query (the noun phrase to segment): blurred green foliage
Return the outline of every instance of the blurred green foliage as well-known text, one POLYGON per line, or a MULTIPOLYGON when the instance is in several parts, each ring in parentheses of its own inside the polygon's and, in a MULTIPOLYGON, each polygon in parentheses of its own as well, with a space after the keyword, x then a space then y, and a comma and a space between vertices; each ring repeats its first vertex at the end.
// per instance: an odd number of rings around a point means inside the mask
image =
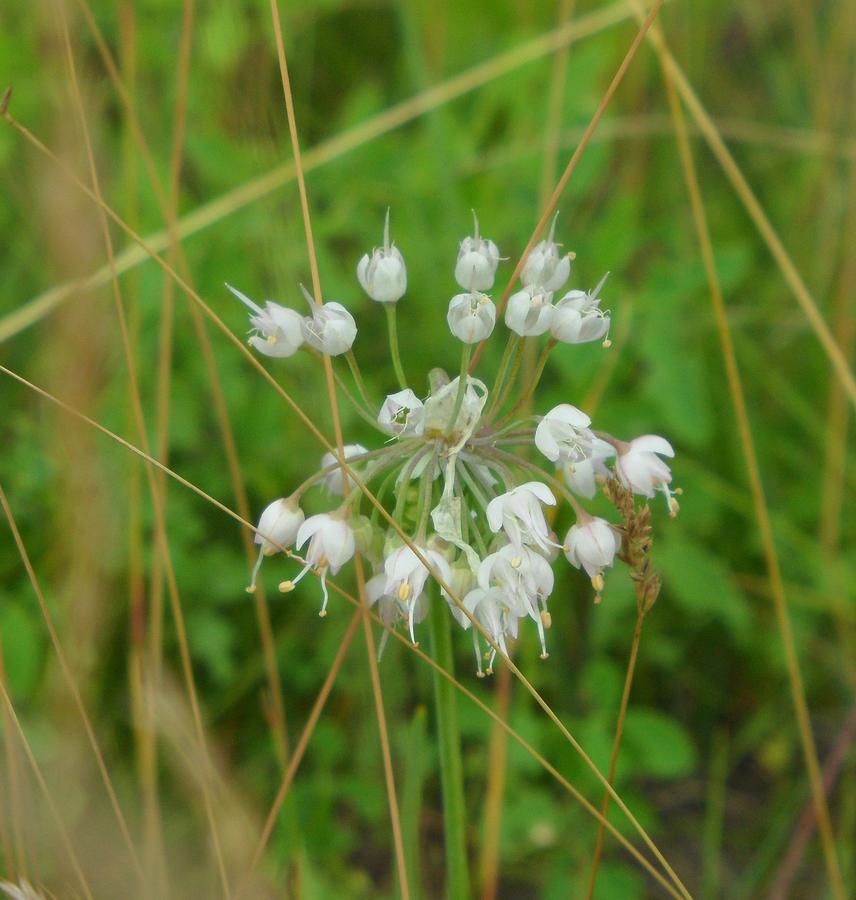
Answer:
MULTIPOLYGON (((619 436, 664 433, 678 450, 673 472, 685 492, 676 522, 657 504, 654 559, 663 574, 663 593, 645 626, 615 785, 693 891, 705 884, 703 896, 758 897, 775 873, 807 793, 778 635, 711 308, 655 57, 643 46, 562 198, 558 233, 577 258, 571 284, 588 289, 609 269, 604 305, 612 309, 614 347, 568 347, 552 356, 535 408, 582 400, 609 373, 596 423, 619 436), (724 744, 727 761, 718 784, 711 780, 713 751, 724 744), (717 789, 725 798, 720 828, 706 828, 717 789)), ((471 208, 513 266, 538 216, 551 62, 544 57, 314 170, 307 180, 324 291, 353 310, 361 328, 355 349, 375 398, 395 388, 380 310, 360 292, 353 273, 358 256, 380 240, 384 211, 391 206, 394 238, 407 259, 410 290, 398 309, 404 366, 418 386, 431 366, 457 367, 444 322, 458 240, 469 230, 471 208)), ((853 468, 848 446, 843 479, 830 485, 830 368, 767 252, 707 150, 697 141, 696 155, 791 608, 821 759, 826 756, 852 699, 854 557, 853 468), (824 541, 823 490, 844 495, 836 539, 824 541)), ((704 3, 668 4, 661 15, 670 43, 715 119, 830 321, 837 323, 836 292, 854 247, 844 229, 852 203, 854 64, 838 30, 856 17, 853 4, 704 3), (835 136, 796 148, 789 137, 835 136), (816 30, 801 30, 801 9, 816 30)), ((129 548, 131 490, 146 495, 139 461, 5 377, 0 382, 0 476, 56 619, 73 647, 111 764, 133 808, 133 743, 128 714, 129 548), (72 526, 89 508, 63 509, 90 496, 96 529, 84 560, 72 526), (98 607, 88 620, 68 588, 68 572, 98 607)), ((303 148, 311 148, 426 88, 555 26, 555 3, 482 0, 461 5, 304 0, 281 5, 303 148)), ((193 494, 170 483, 167 527, 206 719, 237 791, 265 811, 279 779, 265 716, 263 662, 238 525, 193 494)), ((274 833, 270 863, 278 878, 299 850, 305 897, 393 897, 395 878, 376 724, 361 640, 349 654, 292 789, 296 804, 274 833)), ((187 212, 291 158, 267 4, 219 0, 195 9, 179 213, 187 212)), ((609 576, 603 603, 595 608, 586 580, 568 568, 554 599, 549 661, 539 662, 534 634, 524 635, 518 662, 601 768, 606 768, 636 612, 631 587, 620 570, 609 576)), ((55 283, 86 273, 105 261, 92 207, 65 201, 54 170, 10 128, 0 128, 1 315, 7 315, 55 283)), ((296 187, 292 182, 187 239, 184 245, 194 286, 238 335, 247 319, 222 284, 296 306, 309 273, 296 187)), ((500 897, 582 897, 596 826, 519 746, 509 745, 501 835, 500 897)), ((0 348, 2 363, 74 403, 76 379, 87 373, 86 413, 135 442, 128 385, 109 289, 81 293, 0 348)), ((321 450, 284 404, 220 335, 208 328, 254 512, 315 470, 321 450)), ((0 12, 0 86, 14 84, 13 114, 85 172, 52 6, 13 1, 0 12)), ((179 0, 97 3, 91 10, 124 71, 163 182, 169 169, 181 10, 179 0)), ((47 753, 61 733, 51 711, 64 690, 18 552, 5 529, 0 542, 0 630, 9 691, 47 753)), ((408 773, 423 896, 437 896, 442 884, 442 836, 432 715, 420 767, 409 769, 413 711, 430 701, 429 672, 393 640, 380 664, 399 786, 408 773)), ((296 737, 333 658, 351 609, 334 597, 329 618, 318 620, 314 584, 281 596, 274 587, 293 566, 277 557, 264 566, 290 734, 296 737)), ((207 377, 184 297, 177 291, 169 427, 169 465, 215 497, 234 505, 207 377)), ((163 227, 153 192, 91 35, 68 5, 105 196, 143 234, 163 227)), ((635 32, 627 21, 571 47, 562 106, 561 165, 569 157, 635 32)), ((134 326, 139 376, 149 433, 153 437, 163 274, 148 262, 120 281, 134 326)), ((596 804, 601 790, 555 728, 516 687, 507 719, 596 804)), ((166 773, 162 783, 171 861, 193 861, 176 881, 213 888, 214 871, 202 872, 204 825, 166 773)), ((490 722, 461 697, 473 859, 480 848, 490 722)), ((318 425, 331 434, 323 377, 303 355, 268 366, 318 425)), ((597 897, 626 899, 651 895, 654 885, 608 841, 597 897)), ((856 784, 850 772, 830 800, 842 848, 856 845, 856 784)), ((811 843, 793 896, 820 897, 822 858, 811 843)), ((459 677, 490 703, 493 686, 472 677, 469 639, 458 634, 459 677)), ((143 499, 143 586, 153 571, 152 510, 143 499)), ((373 441, 358 417, 344 408, 346 440, 373 441)), ((167 617, 166 668, 178 672, 178 649, 167 617)), ((493 372, 502 346, 495 337, 482 365, 493 372)), ((575 17, 600 5, 579 1, 575 17)))

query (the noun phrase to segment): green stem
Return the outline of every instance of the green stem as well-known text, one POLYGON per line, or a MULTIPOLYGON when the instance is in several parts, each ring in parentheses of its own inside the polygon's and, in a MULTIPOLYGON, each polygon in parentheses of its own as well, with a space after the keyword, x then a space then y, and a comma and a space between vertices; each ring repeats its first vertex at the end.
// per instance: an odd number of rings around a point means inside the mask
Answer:
POLYGON ((511 365, 511 370, 504 382, 500 391, 495 396, 490 412, 485 421, 488 423, 501 411, 515 382, 520 365, 523 351, 525 344, 525 339, 517 338, 513 355, 513 361, 511 365))
POLYGON ((371 410, 374 408, 368 396, 359 366, 353 352, 349 350, 345 355, 348 364, 360 395, 367 409, 371 410))
MULTIPOLYGON (((444 819, 447 889, 448 900, 469 900, 471 895, 466 842, 466 815, 459 727, 455 687, 434 669, 433 675, 436 721, 438 737, 444 819)), ((430 633, 432 654, 436 663, 450 675, 454 675, 451 628, 451 618, 444 602, 435 596, 430 617, 430 633)))
POLYGON ((338 373, 334 371, 334 377, 337 384, 347 400, 361 418, 377 430, 380 430, 377 420, 370 410, 364 407, 351 393, 338 373))
POLYGON ((519 336, 512 332, 509 335, 500 362, 494 384, 490 392, 490 402, 488 408, 485 413, 485 421, 488 421, 495 410, 499 392, 504 382, 512 355, 520 340, 519 336))
POLYGON ((397 304, 393 303, 385 304, 389 336, 390 351, 394 370, 397 379, 402 390, 407 388, 407 382, 401 362, 397 330, 397 321, 396 316, 397 304))
POLYGON ((467 387, 468 370, 469 362, 472 350, 472 345, 465 344, 462 351, 461 364, 459 378, 459 384, 452 413, 446 427, 446 432, 451 432, 460 412, 467 387))
POLYGON ((509 413, 503 418, 503 422, 511 418, 526 405, 533 395, 540 381, 550 354, 558 342, 554 338, 550 338, 541 353, 532 379, 528 387, 521 396, 509 413))

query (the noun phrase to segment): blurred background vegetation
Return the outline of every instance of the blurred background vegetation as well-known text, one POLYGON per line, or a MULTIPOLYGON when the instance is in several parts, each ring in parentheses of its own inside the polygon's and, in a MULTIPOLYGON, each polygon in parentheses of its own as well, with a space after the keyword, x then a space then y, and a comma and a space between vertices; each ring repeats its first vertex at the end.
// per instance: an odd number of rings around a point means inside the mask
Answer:
MULTIPOLYGON (((571 286, 589 289, 609 269, 604 305, 613 310, 613 346, 584 345, 553 354, 535 409, 569 401, 595 413, 597 425, 623 437, 660 432, 676 446, 675 480, 685 491, 677 521, 656 504, 654 561, 663 574, 663 594, 645 624, 615 785, 696 897, 827 896, 823 859, 809 811, 809 794, 773 601, 712 310, 657 57, 643 44, 560 201, 559 236, 577 255, 571 286)), ((361 327, 355 349, 375 398, 395 389, 380 312, 355 283, 356 259, 379 240, 386 207, 408 265, 410 290, 398 309, 404 366, 411 375, 458 364, 444 321, 458 240, 469 232, 472 208, 513 267, 555 182, 637 31, 630 9, 591 1, 292 0, 280 4, 325 295, 348 305, 361 327), (542 51, 395 127, 354 132, 396 105, 546 33, 606 10, 605 18, 561 57, 542 51)), ((209 773, 194 738, 173 617, 165 612, 158 720, 158 809, 152 810, 139 708, 139 678, 153 612, 169 603, 144 466, 130 452, 4 374, 0 382, 0 477, 141 854, 160 820, 172 896, 214 896, 219 889, 197 774, 212 784, 230 873, 244 872, 284 767, 273 731, 278 703, 270 690, 239 524, 184 488, 165 480, 167 532, 212 763, 209 773)), ((181 160, 174 206, 181 221, 204 210, 179 254, 164 251, 238 336, 247 318, 222 284, 297 307, 309 272, 268 5, 260 1, 10 2, 0 8, 0 87, 15 86, 9 110, 89 182, 57 9, 64 8, 104 198, 140 234, 160 233, 165 223, 128 110, 107 74, 87 9, 112 53, 168 201, 175 160, 181 160), (247 203, 230 193, 273 171, 279 173, 247 203), (190 10, 188 53, 181 55, 182 18, 190 10), (187 58, 186 122, 180 71, 187 58)), ((706 145, 692 139, 775 537, 845 881, 853 890, 856 823, 854 752, 854 473, 847 399, 775 262, 706 145)), ((667 3, 660 16, 666 39, 763 205, 848 359, 853 351, 856 122, 856 3, 695 2, 667 3)), ((0 362, 139 446, 120 331, 108 281, 79 283, 107 261, 96 207, 22 136, 0 126, 0 362), (77 281, 64 296, 44 292, 77 281)), ((120 276, 150 445, 177 473, 236 509, 209 362, 219 377, 252 517, 316 469, 322 450, 280 398, 217 331, 206 326, 212 352, 206 361, 189 302, 154 263, 143 260, 120 276)), ((397 889, 378 733, 364 646, 359 638, 349 650, 274 832, 254 896, 392 897, 397 889)), ((0 633, 8 692, 97 897, 132 896, 135 877, 16 543, 5 523, 0 530, 0 633)), ((584 897, 597 825, 524 751, 501 740, 485 714, 460 697, 472 866, 482 897, 584 897), (485 811, 488 796, 501 796, 498 861, 491 857, 485 811)), ((618 570, 596 608, 586 579, 565 569, 554 599, 550 660, 541 662, 531 633, 517 647, 518 663, 602 769, 606 769, 635 619, 632 585, 618 570)), ((435 898, 443 893, 443 837, 429 669, 403 646, 391 641, 380 668, 415 895, 435 898)), ((338 598, 320 621, 313 587, 283 596, 274 587, 294 565, 279 557, 263 568, 288 737, 293 747, 336 654, 352 610, 338 598)), ((3 872, 42 883, 60 897, 75 896, 73 870, 6 708, 0 793, 3 872)), ((469 639, 459 634, 457 674, 597 805, 601 790, 557 730, 516 684, 473 678, 469 639)), ((301 356, 267 366, 325 432, 332 433, 323 378, 313 359, 301 356)), ((608 839, 597 898, 659 897, 658 887, 608 839)), ((373 441, 358 417, 343 407, 346 441, 373 441)), ((503 343, 495 338, 482 366, 493 372, 503 343)), ((117 255, 133 242, 112 227, 117 255)))

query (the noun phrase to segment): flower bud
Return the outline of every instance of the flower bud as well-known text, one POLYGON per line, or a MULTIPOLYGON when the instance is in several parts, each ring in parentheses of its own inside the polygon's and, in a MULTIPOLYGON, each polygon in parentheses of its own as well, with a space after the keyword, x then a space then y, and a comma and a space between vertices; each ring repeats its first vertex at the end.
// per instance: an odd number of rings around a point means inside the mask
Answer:
POLYGON ((551 332, 554 339, 564 343, 575 344, 599 340, 607 335, 610 325, 610 316, 599 308, 600 300, 598 295, 607 277, 605 275, 595 289, 589 293, 577 290, 568 291, 554 306, 553 319, 551 326, 551 332))
POLYGON ((360 283, 370 298, 379 303, 395 303, 404 295, 407 285, 406 267, 402 254, 389 240, 389 213, 387 210, 384 232, 384 246, 373 250, 371 255, 367 254, 362 257, 357 266, 357 276, 360 283))
POLYGON ((586 516, 586 521, 581 520, 571 527, 566 537, 563 548, 566 557, 573 566, 584 569, 590 578, 595 589, 599 595, 603 587, 602 573, 604 568, 612 567, 615 557, 621 546, 621 538, 615 529, 603 518, 586 516))
MULTIPOLYGON (((332 452, 327 452, 322 456, 320 468, 325 469, 336 464, 336 468, 323 477, 323 485, 333 494, 337 496, 344 496, 345 491, 344 484, 344 474, 336 456, 332 452)), ((346 460, 355 456, 359 456, 368 452, 366 448, 358 444, 352 444, 343 446, 343 453, 346 460)), ((354 486, 349 480, 349 486, 354 486)))
POLYGON ((280 305, 272 301, 266 301, 264 310, 248 297, 230 285, 226 284, 228 290, 251 310, 250 322, 255 332, 249 339, 248 343, 264 355, 272 357, 290 357, 303 345, 302 317, 294 310, 280 305))
POLYGON ((289 498, 280 498, 269 504, 261 514, 254 539, 255 543, 261 547, 262 552, 266 555, 273 555, 283 548, 290 547, 295 541, 297 533, 305 518, 304 514, 295 501, 289 498))
POLYGON ((390 434, 400 436, 421 435, 424 428, 424 407, 422 402, 412 390, 408 388, 387 396, 379 412, 377 421, 382 430, 390 434))
POLYGON ((498 248, 494 242, 480 237, 478 220, 474 212, 474 235, 464 239, 461 243, 455 268, 455 280, 464 290, 479 291, 489 290, 493 285, 500 257, 498 248))
POLYGON ((570 275, 571 259, 569 255, 560 253, 559 246, 553 239, 556 219, 554 218, 548 237, 537 244, 529 254, 524 265, 521 275, 521 281, 524 287, 538 286, 542 291, 556 291, 562 287, 570 275))
POLYGON ((472 292, 455 295, 450 302, 447 315, 447 321, 453 335, 465 343, 471 344, 480 342, 490 336, 495 325, 496 311, 494 304, 485 294, 477 292, 472 292))
POLYGON ((536 336, 545 333, 551 326, 553 311, 551 304, 552 294, 533 288, 526 288, 510 296, 505 313, 505 323, 510 330, 521 336, 536 336))
POLYGON ((328 302, 321 304, 316 304, 303 286, 301 286, 305 296, 310 305, 311 314, 303 319, 303 336, 307 343, 315 349, 330 356, 336 356, 345 353, 351 349, 357 332, 356 324, 352 315, 339 302, 328 302))

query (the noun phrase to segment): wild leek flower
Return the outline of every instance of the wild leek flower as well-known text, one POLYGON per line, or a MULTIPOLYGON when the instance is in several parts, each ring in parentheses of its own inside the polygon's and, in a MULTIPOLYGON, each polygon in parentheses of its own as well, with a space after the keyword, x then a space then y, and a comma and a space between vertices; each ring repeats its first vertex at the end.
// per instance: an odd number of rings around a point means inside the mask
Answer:
POLYGON ((362 257, 357 266, 358 281, 372 300, 386 305, 391 357, 400 388, 384 398, 370 396, 351 348, 358 330, 353 317, 340 302, 318 302, 304 290, 311 311, 307 318, 270 302, 263 309, 230 287, 250 311, 254 347, 267 356, 288 356, 304 345, 331 356, 346 355, 348 368, 332 370, 363 421, 377 430, 376 442, 348 443, 323 455, 320 466, 290 496, 267 505, 258 523, 259 558, 253 571, 252 590, 263 557, 283 549, 303 566, 279 588, 290 593, 309 572, 319 577, 323 598, 321 616, 328 611, 328 581, 359 551, 368 570, 365 598, 387 628, 403 627, 415 645, 418 626, 430 611, 435 580, 454 621, 472 633, 478 675, 491 671, 497 655, 509 656, 524 621, 534 621, 543 658, 547 657, 547 631, 551 628, 550 598, 564 562, 587 573, 599 602, 604 586, 604 572, 619 558, 633 567, 648 553, 648 508, 636 509, 634 494, 647 499, 662 490, 674 515, 677 511, 671 471, 661 457, 675 455, 666 438, 648 434, 626 442, 595 429, 588 413, 567 401, 533 417, 529 408, 551 352, 572 352, 568 345, 604 339, 611 319, 599 309, 605 277, 592 292, 572 290, 553 300, 570 276, 572 254, 562 253, 554 239, 555 219, 547 238, 536 245, 521 268, 523 288, 512 295, 504 311, 506 343, 492 387, 486 373, 474 371, 473 345, 493 337, 498 310, 486 292, 492 288, 501 258, 496 244, 481 237, 477 218, 473 234, 461 240, 453 275, 463 291, 450 299, 446 317, 460 365, 453 378, 441 367, 427 372, 427 382, 408 382, 399 350, 396 314, 407 285, 403 254, 390 243, 388 215, 382 247, 362 257), (592 516, 579 502, 593 498, 600 489, 618 511, 618 522, 592 516), (533 378, 522 384, 520 359, 527 342, 543 345, 533 378), (304 518, 305 494, 318 487, 329 509, 304 518), (366 487, 381 506, 366 517, 366 487), (346 390, 341 376, 351 375, 354 389, 346 390), (566 533, 563 543, 557 539, 553 522, 566 533))

